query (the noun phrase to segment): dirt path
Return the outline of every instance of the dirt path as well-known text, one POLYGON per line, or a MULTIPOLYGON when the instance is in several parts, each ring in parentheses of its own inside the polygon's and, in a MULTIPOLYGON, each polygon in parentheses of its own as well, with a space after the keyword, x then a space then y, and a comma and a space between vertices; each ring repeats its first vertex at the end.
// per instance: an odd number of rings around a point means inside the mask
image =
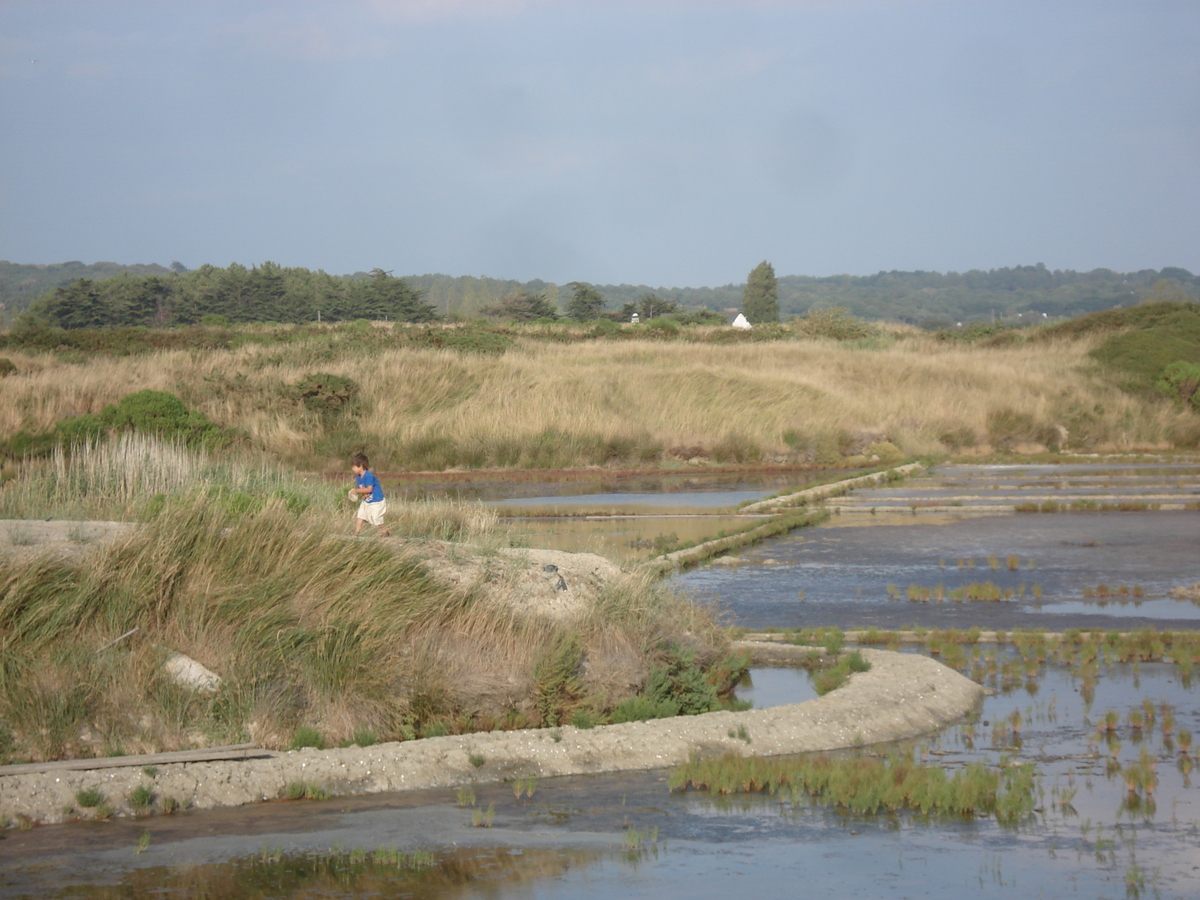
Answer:
MULTIPOLYGON (((770 755, 835 749, 916 737, 942 727, 969 712, 985 693, 979 685, 928 657, 863 648, 872 670, 852 676, 847 685, 821 698, 783 707, 603 726, 588 730, 569 727, 461 735, 322 751, 306 750, 281 753, 270 759, 160 765, 152 776, 137 767, 0 776, 0 818, 14 825, 21 816, 32 822, 55 823, 93 816, 93 811, 77 809, 76 791, 98 787, 117 815, 133 815, 128 796, 139 785, 152 786, 158 809, 167 797, 196 808, 228 807, 278 798, 295 782, 307 782, 334 794, 356 794, 501 781, 522 777, 542 777, 660 768, 684 761, 692 754, 731 751, 746 755, 770 755)), ((803 648, 774 647, 774 653, 804 652, 803 648)))

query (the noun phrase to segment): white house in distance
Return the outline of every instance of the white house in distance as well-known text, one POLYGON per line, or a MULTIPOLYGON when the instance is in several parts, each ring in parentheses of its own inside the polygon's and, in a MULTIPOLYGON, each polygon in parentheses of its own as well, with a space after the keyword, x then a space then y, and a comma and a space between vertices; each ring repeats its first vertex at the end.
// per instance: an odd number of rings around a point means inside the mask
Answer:
POLYGON ((746 318, 742 312, 739 312, 731 324, 731 327, 741 329, 751 329, 752 325, 746 318))

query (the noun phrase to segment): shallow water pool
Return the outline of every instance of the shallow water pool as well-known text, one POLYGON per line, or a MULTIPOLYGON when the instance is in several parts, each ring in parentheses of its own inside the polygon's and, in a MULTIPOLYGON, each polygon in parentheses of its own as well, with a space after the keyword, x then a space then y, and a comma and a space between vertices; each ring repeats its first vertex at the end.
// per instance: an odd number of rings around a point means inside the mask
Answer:
POLYGON ((916 758, 954 770, 971 761, 1034 763, 1039 773, 1038 811, 1016 826, 1001 826, 993 818, 948 818, 907 813, 854 816, 825 806, 758 794, 719 798, 700 792, 668 792, 665 772, 542 780, 531 797, 516 799, 510 785, 477 785, 475 809, 493 808, 492 828, 471 827, 472 809, 457 808, 452 789, 296 804, 265 804, 248 810, 187 813, 167 819, 130 820, 9 834, 0 844, 1 892, 12 897, 383 897, 717 897, 748 888, 763 896, 853 896, 960 898, 965 892, 1012 898, 1047 897, 1195 896, 1200 870, 1200 791, 1179 761, 1182 730, 1200 731, 1194 692, 1169 664, 1101 666, 1093 699, 1086 700, 1078 674, 1065 665, 1044 666, 1038 676, 998 691, 968 720, 910 746, 916 758), (1156 791, 1131 798, 1122 772, 1140 760, 1144 749, 1156 768, 1156 791), (1110 708, 1118 714, 1116 760, 1096 727, 1110 708), (1157 722, 1134 733, 1128 714, 1148 701, 1156 707, 1157 722), (429 864, 414 869, 397 862, 390 849, 430 851, 429 864), (1165 738, 1161 724, 1164 701, 1175 719, 1173 734, 1165 738), (144 852, 137 852, 140 834, 149 833, 144 852), (1013 713, 1020 713, 1019 734, 1012 729, 1013 713))
POLYGON ((1200 607, 1168 597, 1171 588, 1200 581, 1200 513, 1161 511, 990 516, 943 524, 880 525, 875 527, 806 529, 763 542, 738 554, 739 565, 708 565, 679 574, 671 582, 701 600, 718 603, 741 625, 748 628, 822 626, 899 628, 911 625, 1012 630, 1018 628, 1193 628, 1200 624, 1200 607), (991 585, 1010 596, 994 601, 955 601, 954 591, 974 585, 991 585))

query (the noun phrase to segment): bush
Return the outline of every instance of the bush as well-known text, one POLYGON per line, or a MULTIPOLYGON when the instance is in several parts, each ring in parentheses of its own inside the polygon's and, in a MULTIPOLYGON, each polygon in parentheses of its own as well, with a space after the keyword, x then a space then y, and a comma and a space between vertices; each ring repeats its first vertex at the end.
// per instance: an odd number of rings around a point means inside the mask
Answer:
POLYGON ((841 341, 848 340, 857 340, 875 336, 880 332, 876 327, 849 314, 844 308, 835 307, 826 309, 815 309, 802 316, 796 318, 791 324, 801 334, 808 337, 823 337, 841 341))
POLYGON ((1161 392, 1178 399, 1200 412, 1200 363, 1192 363, 1182 360, 1176 360, 1165 367, 1155 386, 1161 392))
POLYGON ((820 643, 827 653, 832 654, 839 654, 844 645, 844 634, 840 629, 832 628, 823 635, 820 643))
POLYGON ((646 337, 654 337, 671 338, 676 337, 679 333, 679 326, 669 318, 665 317, 657 317, 642 323, 641 334, 646 337))
POLYGON ((665 649, 665 660, 663 664, 652 669, 647 685, 641 696, 655 705, 672 704, 678 708, 678 714, 693 715, 719 709, 718 691, 707 679, 696 661, 694 651, 670 647, 665 649))
POLYGON ((668 718, 678 715, 680 710, 678 703, 670 700, 662 700, 656 701, 644 695, 638 695, 621 702, 615 706, 610 717, 613 724, 634 721, 642 721, 661 718, 668 718))
POLYGON ((621 334, 621 327, 615 322, 610 319, 598 319, 592 324, 590 332, 592 337, 609 337, 621 334))
POLYGON ((404 332, 405 338, 408 343, 415 346, 454 350, 460 353, 471 353, 495 355, 503 354, 513 343, 512 337, 505 333, 490 329, 476 327, 454 328, 435 328, 415 329, 404 332))
POLYGON ((723 314, 704 309, 687 312, 670 314, 671 318, 683 326, 696 325, 727 325, 726 318, 723 314))
POLYGON ((0 377, 4 377, 14 373, 17 371, 17 366, 9 359, 5 357, 0 357, 0 377))
POLYGON ((94 808, 100 806, 105 800, 105 796, 101 790, 97 787, 77 790, 75 797, 77 804, 83 808, 94 808))
POLYGON ((103 426, 113 431, 128 430, 157 435, 167 438, 179 438, 190 444, 213 444, 219 442, 222 437, 221 431, 201 412, 188 410, 185 404, 176 396, 168 392, 147 389, 126 396, 116 404, 107 406, 100 415, 100 421, 103 426))
POLYGON ((228 327, 231 321, 224 315, 210 313, 202 316, 199 321, 199 325, 210 327, 228 327))
POLYGON ((314 748, 320 750, 327 748, 324 736, 317 730, 309 726, 300 726, 296 730, 287 749, 294 750, 305 748, 314 748))
POLYGON ((878 456, 880 461, 885 464, 895 462, 903 458, 904 454, 897 446, 889 441, 877 441, 869 445, 864 452, 867 457, 878 456))
POLYGON ((978 439, 973 429, 967 426, 963 425, 951 428, 939 434, 937 439, 952 452, 956 452, 964 448, 974 446, 978 439))
POLYGON ((330 415, 342 412, 349 408, 359 392, 359 384, 347 377, 320 372, 308 374, 292 388, 294 397, 308 409, 323 415, 330 415))

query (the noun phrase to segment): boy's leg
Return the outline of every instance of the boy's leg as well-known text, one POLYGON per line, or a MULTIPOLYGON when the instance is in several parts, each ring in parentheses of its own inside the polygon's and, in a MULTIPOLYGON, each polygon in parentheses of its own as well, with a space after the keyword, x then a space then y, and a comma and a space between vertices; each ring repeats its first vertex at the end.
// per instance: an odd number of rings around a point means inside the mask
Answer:
POLYGON ((390 537, 390 532, 385 522, 386 510, 386 499, 377 503, 378 515, 376 520, 376 524, 382 536, 386 537, 390 537))

